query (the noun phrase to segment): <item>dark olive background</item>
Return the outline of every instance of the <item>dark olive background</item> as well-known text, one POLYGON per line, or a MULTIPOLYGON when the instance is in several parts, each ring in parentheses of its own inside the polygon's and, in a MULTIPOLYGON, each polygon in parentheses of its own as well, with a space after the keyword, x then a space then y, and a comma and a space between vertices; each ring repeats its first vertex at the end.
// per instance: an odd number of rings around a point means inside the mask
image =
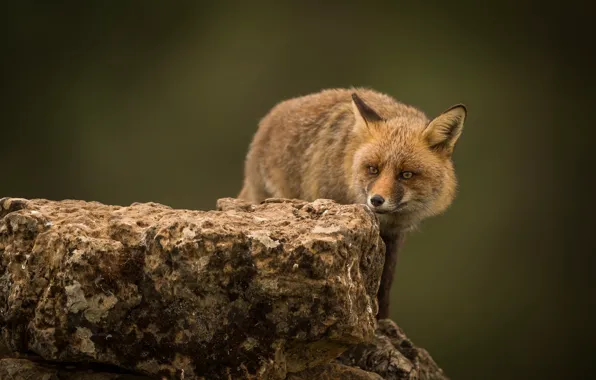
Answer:
POLYGON ((554 5, 513 1, 437 3, 421 2, 214 2, 209 5, 196 1, 76 2, 22 1, 5 2, 2 13, 2 107, 0 143, 0 196, 83 199, 125 205, 138 201, 155 201, 178 208, 211 209, 218 197, 235 196, 241 187, 244 156, 259 119, 279 100, 331 87, 368 86, 387 93, 434 116, 455 103, 464 102, 470 112, 455 157, 460 186, 458 198, 447 213, 424 223, 408 240, 399 262, 393 296, 393 317, 416 343, 426 348, 453 379, 510 379, 585 378, 592 365, 596 301, 593 280, 596 263, 589 225, 593 192, 587 188, 593 171, 591 162, 594 88, 590 74, 595 62, 584 49, 593 45, 589 8, 568 1, 554 5))

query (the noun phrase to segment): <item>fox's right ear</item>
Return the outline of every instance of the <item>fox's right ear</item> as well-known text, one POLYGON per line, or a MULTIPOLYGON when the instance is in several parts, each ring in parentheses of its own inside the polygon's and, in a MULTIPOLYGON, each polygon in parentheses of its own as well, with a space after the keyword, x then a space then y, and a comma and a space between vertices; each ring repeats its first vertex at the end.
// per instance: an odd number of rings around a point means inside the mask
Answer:
POLYGON ((438 151, 442 151, 450 155, 453 151, 454 147, 462 132, 467 112, 466 107, 462 104, 458 104, 451 107, 430 122, 424 131, 424 135, 430 147, 438 151))
POLYGON ((357 124, 360 122, 369 127, 371 123, 375 123, 383 120, 383 118, 374 110, 363 101, 356 93, 352 93, 352 104, 355 118, 356 116, 357 124))

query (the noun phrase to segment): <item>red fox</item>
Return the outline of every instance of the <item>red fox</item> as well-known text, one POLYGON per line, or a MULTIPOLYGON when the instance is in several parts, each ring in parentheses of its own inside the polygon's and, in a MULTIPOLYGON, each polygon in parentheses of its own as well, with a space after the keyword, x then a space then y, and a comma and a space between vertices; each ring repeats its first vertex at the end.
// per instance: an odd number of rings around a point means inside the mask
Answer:
POLYGON ((423 112, 413 107, 399 102, 389 96, 370 89, 355 88, 351 89, 329 89, 313 94, 286 100, 278 104, 261 120, 246 157, 244 186, 238 197, 256 204, 267 198, 291 198, 313 201, 320 198, 331 199, 344 204, 356 203, 365 204, 376 214, 380 222, 381 234, 386 246, 386 260, 378 295, 379 305, 378 319, 387 318, 389 311, 389 291, 392 283, 398 248, 405 232, 414 228, 425 218, 441 213, 450 205, 455 196, 457 183, 451 156, 462 131, 467 112, 465 105, 457 104, 430 121, 423 112))

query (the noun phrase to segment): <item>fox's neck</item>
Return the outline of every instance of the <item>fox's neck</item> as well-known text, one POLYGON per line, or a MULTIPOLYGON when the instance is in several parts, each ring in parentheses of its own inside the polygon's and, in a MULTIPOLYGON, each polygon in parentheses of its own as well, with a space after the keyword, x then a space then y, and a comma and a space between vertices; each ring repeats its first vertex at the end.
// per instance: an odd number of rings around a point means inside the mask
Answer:
POLYGON ((408 215, 405 215, 393 213, 391 214, 378 214, 377 216, 379 220, 380 225, 381 235, 387 237, 394 237, 400 234, 409 232, 416 229, 418 226, 418 221, 408 217, 408 215))

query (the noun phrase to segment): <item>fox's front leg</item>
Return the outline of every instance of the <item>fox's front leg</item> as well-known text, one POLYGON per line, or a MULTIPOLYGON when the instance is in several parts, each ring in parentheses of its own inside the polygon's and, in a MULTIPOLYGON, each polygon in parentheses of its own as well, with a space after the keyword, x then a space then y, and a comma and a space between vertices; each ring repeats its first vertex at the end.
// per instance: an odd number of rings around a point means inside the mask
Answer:
POLYGON ((390 317, 389 316, 390 310, 390 293, 396 266, 398 254, 404 240, 404 232, 400 232, 385 236, 381 236, 386 246, 385 261, 378 293, 378 300, 379 310, 377 316, 378 320, 390 317))

